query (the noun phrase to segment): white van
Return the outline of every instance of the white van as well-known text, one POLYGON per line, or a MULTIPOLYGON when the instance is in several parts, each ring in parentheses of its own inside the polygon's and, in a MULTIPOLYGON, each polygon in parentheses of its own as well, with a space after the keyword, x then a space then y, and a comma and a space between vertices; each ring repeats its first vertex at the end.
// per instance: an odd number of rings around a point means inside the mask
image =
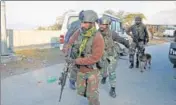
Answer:
POLYGON ((174 37, 174 32, 176 29, 176 27, 168 27, 168 29, 167 27, 163 33, 163 37, 174 37))
MULTIPOLYGON (((61 30, 60 40, 62 40, 62 42, 60 42, 60 50, 64 49, 63 48, 63 43, 64 43, 63 41, 67 31, 71 23, 77 20, 78 20, 79 16, 78 18, 79 12, 70 12, 65 15, 65 16, 61 30)), ((106 16, 110 17, 112 21, 111 24, 110 29, 118 33, 119 33, 120 36, 126 38, 124 39, 129 40, 129 36, 126 34, 124 34, 126 33, 121 31, 123 31, 122 29, 122 25, 119 18, 116 17, 109 14, 103 13, 104 14, 99 14, 98 17, 106 16)), ((127 48, 123 45, 119 43, 118 43, 120 47, 120 54, 123 55, 127 55, 127 48)), ((98 29, 98 24, 96 24, 96 28, 98 29)))

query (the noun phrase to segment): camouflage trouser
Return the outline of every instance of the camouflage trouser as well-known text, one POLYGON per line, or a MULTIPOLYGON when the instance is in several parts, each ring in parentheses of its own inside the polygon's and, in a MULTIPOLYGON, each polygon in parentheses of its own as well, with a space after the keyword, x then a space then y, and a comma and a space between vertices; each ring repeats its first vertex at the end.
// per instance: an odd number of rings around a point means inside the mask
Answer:
POLYGON ((87 99, 88 97, 89 105, 100 105, 99 98, 99 90, 98 92, 99 84, 99 70, 93 70, 93 71, 86 73, 84 73, 78 72, 77 77, 77 93, 82 96, 86 96, 84 95, 86 94, 87 99))
POLYGON ((135 52, 136 54, 136 61, 137 63, 139 60, 139 55, 143 53, 144 53, 145 49, 145 47, 143 41, 140 42, 139 41, 137 45, 135 42, 132 42, 132 43, 129 50, 129 59, 130 63, 134 63, 134 58, 135 52), (137 54, 136 52, 136 48, 137 50, 137 54))
MULTIPOLYGON (((69 68, 71 69, 70 72, 70 78, 68 79, 76 81, 77 79, 77 74, 78 70, 76 69, 69 68)), ((78 68, 76 66, 73 68, 78 68)))
POLYGON ((116 85, 116 73, 117 59, 116 59, 112 56, 108 57, 109 61, 110 59, 110 65, 107 60, 107 62, 105 61, 103 69, 102 68, 101 73, 102 77, 109 77, 109 82, 111 86, 111 87, 115 87, 116 85))

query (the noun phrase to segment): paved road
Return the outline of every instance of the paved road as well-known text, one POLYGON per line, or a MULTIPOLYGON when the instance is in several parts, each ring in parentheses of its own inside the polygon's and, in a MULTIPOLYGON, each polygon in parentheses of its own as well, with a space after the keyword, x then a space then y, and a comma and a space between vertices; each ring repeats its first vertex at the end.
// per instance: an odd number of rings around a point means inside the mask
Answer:
MULTIPOLYGON (((142 73, 137 69, 128 69, 128 65, 129 65, 127 60, 120 60, 118 65, 117 72, 117 94, 118 96, 114 99, 110 98, 108 94, 109 90, 109 86, 108 84, 100 86, 100 97, 101 105, 176 105, 176 80, 173 79, 173 75, 174 71, 172 65, 169 61, 168 56, 168 52, 169 44, 165 44, 161 45, 153 46, 148 47, 146 51, 152 54, 153 59, 152 64, 152 68, 142 73)), ((61 103, 58 102, 60 90, 60 86, 55 83, 50 84, 46 82, 48 77, 53 76, 58 76, 63 67, 63 64, 58 64, 53 66, 34 71, 19 75, 14 76, 1 80, 1 97, 2 105, 88 105, 87 100, 77 95, 75 91, 69 89, 68 85, 66 86, 63 94, 63 98, 61 103), (42 83, 38 83, 39 80, 42 83)))

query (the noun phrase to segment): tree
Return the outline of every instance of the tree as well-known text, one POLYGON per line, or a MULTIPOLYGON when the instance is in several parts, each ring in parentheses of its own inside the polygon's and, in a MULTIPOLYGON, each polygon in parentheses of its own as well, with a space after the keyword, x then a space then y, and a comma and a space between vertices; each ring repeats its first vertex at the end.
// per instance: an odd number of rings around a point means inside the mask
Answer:
POLYGON ((37 28, 37 30, 45 30, 45 28, 40 26, 40 27, 37 28))
POLYGON ((54 25, 48 27, 50 31, 51 30, 60 30, 62 26, 63 25, 59 24, 55 23, 54 25))
POLYGON ((115 12, 114 11, 109 9, 109 10, 104 11, 104 13, 111 14, 111 15, 115 15, 115 12))
POLYGON ((132 25, 132 21, 133 22, 135 17, 138 16, 139 16, 143 19, 146 19, 145 15, 142 13, 130 13, 125 16, 124 17, 124 24, 132 25))

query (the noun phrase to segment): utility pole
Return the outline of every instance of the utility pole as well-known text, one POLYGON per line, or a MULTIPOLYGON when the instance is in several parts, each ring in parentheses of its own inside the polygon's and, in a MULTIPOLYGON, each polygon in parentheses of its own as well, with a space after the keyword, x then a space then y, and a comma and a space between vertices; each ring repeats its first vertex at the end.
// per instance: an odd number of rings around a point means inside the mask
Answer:
POLYGON ((5 1, 1 1, 1 28, 0 43, 0 63, 2 63, 2 56, 8 56, 7 42, 7 38, 6 23, 6 10, 5 1))
POLYGON ((8 55, 7 42, 7 38, 6 23, 6 12, 5 1, 1 1, 1 56, 4 56, 8 55))

